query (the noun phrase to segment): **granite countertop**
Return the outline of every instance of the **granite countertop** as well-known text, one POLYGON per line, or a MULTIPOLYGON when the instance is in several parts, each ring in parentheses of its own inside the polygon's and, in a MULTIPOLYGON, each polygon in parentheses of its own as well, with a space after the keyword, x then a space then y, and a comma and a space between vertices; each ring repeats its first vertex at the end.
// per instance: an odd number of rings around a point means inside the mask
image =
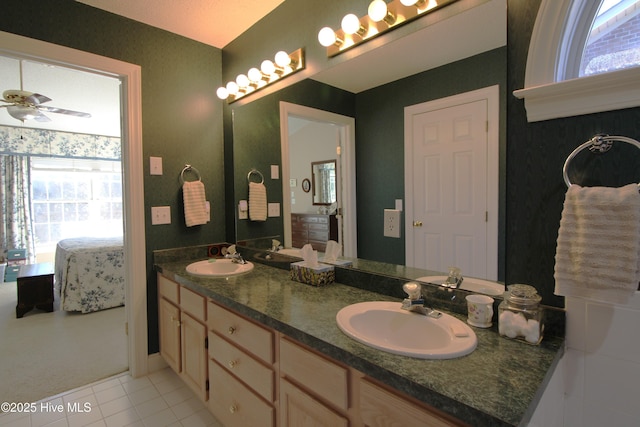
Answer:
MULTIPOLYGON (((186 267, 191 261, 158 262, 155 267, 162 275, 246 316, 295 339, 388 385, 473 425, 527 425, 563 351, 563 338, 545 336, 539 347, 500 337, 495 329, 474 329, 478 339, 477 349, 469 355, 455 359, 443 360, 423 360, 388 353, 368 347, 349 338, 338 329, 335 319, 338 310, 350 304, 366 301, 400 301, 396 298, 367 290, 336 283, 321 287, 314 287, 290 280, 288 271, 256 263, 251 273, 228 278, 207 278, 194 276, 186 272, 186 267)), ((465 321, 464 315, 449 313, 465 321)))

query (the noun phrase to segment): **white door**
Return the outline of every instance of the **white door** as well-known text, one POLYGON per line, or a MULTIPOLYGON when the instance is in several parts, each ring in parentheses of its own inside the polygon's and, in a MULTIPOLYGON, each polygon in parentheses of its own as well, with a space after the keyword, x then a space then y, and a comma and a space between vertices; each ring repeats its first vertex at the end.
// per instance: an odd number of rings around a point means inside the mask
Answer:
POLYGON ((422 104, 407 108, 405 112, 406 148, 411 153, 406 162, 411 174, 406 181, 407 212, 406 217, 407 247, 407 265, 425 269, 446 272, 449 266, 459 266, 465 276, 497 279, 497 250, 492 250, 497 236, 490 235, 493 228, 489 224, 489 216, 497 222, 497 201, 493 204, 489 197, 489 185, 497 187, 497 182, 489 180, 490 133, 489 101, 484 95, 479 98, 475 96, 461 96, 422 104))

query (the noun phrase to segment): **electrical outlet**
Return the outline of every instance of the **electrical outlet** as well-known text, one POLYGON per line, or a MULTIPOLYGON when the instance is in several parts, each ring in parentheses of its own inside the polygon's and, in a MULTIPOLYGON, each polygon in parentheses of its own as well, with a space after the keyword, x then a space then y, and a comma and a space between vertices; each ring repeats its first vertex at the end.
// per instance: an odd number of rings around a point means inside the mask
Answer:
POLYGON ((401 238, 401 225, 400 210, 390 209, 384 209, 384 236, 388 237, 401 238))
POLYGON ((268 203, 268 217, 279 217, 280 215, 280 203, 268 203))
POLYGON ((151 217, 152 225, 171 224, 170 206, 161 206, 159 207, 152 207, 151 212, 152 218, 151 217))

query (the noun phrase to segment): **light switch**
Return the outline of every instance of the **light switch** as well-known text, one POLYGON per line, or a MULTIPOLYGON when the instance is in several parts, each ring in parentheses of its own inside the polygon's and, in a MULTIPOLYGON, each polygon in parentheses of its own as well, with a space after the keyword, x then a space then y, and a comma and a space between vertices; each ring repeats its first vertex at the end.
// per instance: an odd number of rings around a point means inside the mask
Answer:
POLYGON ((271 165, 271 179, 279 179, 279 169, 278 165, 271 165))
POLYGON ((279 217, 280 215, 280 203, 268 203, 268 216, 271 217, 279 217))
POLYGON ((170 206, 161 206, 159 207, 151 207, 151 213, 152 217, 151 220, 153 225, 171 224, 170 206))
POLYGON ((150 157, 150 175, 162 175, 163 173, 162 162, 162 158, 160 157, 150 157))

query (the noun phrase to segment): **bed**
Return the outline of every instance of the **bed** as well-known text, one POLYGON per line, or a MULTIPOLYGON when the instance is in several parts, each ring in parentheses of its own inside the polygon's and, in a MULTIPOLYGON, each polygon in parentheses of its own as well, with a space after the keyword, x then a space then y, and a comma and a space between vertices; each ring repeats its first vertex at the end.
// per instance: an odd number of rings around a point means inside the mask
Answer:
POLYGON ((55 257, 55 286, 60 298, 60 308, 65 311, 76 311, 87 313, 124 305, 125 301, 124 274, 124 254, 122 237, 110 238, 85 238, 64 239, 57 243, 55 257))

